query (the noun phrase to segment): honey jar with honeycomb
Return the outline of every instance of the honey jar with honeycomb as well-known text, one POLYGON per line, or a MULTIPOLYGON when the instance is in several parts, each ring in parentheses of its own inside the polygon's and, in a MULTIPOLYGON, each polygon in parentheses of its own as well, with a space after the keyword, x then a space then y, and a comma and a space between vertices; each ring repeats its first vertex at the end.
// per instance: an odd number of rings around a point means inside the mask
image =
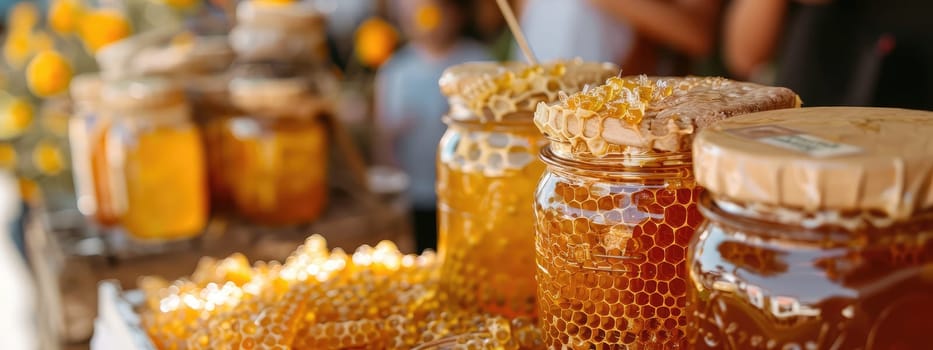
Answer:
POLYGON ((702 191, 694 179, 690 149, 694 131, 726 118, 752 111, 795 107, 799 100, 790 90, 716 78, 653 78, 641 77, 612 77, 603 85, 561 98, 559 103, 538 105, 534 121, 551 142, 540 154, 548 169, 538 185, 535 200, 537 282, 538 286, 539 322, 547 349, 597 349, 601 348, 654 349, 686 349, 686 247, 702 220, 695 201, 702 191))
POLYGON ((118 220, 118 214, 111 200, 106 159, 106 136, 110 121, 106 113, 102 113, 100 95, 103 83, 97 74, 85 74, 72 79, 70 87, 74 113, 69 122, 69 140, 72 156, 73 172, 78 210, 92 222, 105 227, 115 225, 118 220))
POLYGON ((688 253, 688 319, 691 347, 700 349, 929 349, 933 325, 926 319, 933 310, 933 189, 933 112, 880 108, 826 107, 756 113, 728 120, 700 133, 693 147, 697 181, 708 190, 700 199, 700 209, 708 221, 699 229, 688 253))
POLYGON ((292 225, 310 222, 321 215, 327 204, 329 156, 328 133, 324 117, 330 110, 330 104, 319 92, 313 80, 303 76, 284 78, 273 76, 247 76, 235 77, 230 83, 230 92, 233 103, 243 114, 226 120, 218 136, 227 157, 224 165, 226 178, 229 183, 234 206, 239 214, 257 223, 273 225, 292 225))
POLYGON ((147 240, 168 240, 189 238, 200 234, 208 219, 208 200, 203 150, 198 128, 191 122, 189 108, 181 88, 167 79, 148 78, 118 81, 106 84, 102 93, 105 108, 113 120, 107 134, 106 146, 109 186, 115 208, 120 215, 119 222, 131 237, 147 240))
POLYGON ((439 81, 442 92, 449 97, 450 110, 445 119, 448 128, 439 145, 437 177, 439 240, 439 254, 441 261, 441 289, 458 305, 504 316, 531 316, 535 315, 534 250, 533 214, 531 204, 535 186, 545 167, 536 157, 545 140, 532 124, 535 103, 557 101, 558 91, 579 91, 586 84, 598 82, 618 73, 618 68, 610 64, 575 61, 564 61, 535 66, 517 63, 468 63, 449 68, 439 81))

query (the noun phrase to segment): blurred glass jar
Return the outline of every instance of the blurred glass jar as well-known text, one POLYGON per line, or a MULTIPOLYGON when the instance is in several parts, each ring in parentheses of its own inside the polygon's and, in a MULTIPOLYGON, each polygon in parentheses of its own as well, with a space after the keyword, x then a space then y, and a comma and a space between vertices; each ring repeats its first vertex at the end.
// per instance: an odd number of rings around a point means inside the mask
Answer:
POLYGON ((108 226, 116 224, 118 220, 118 214, 111 200, 113 195, 110 190, 106 157, 106 135, 111 122, 106 113, 101 113, 100 96, 103 82, 97 74, 85 74, 74 78, 70 86, 73 105, 73 115, 69 122, 69 139, 72 155, 73 171, 78 209, 83 215, 99 225, 108 226))
POLYGON ((224 134, 230 130, 226 127, 231 119, 239 115, 239 111, 234 107, 230 98, 228 86, 231 78, 226 74, 216 74, 212 75, 191 77, 188 88, 192 103, 193 119, 200 129, 205 151, 207 166, 208 185, 211 201, 212 211, 225 210, 232 208, 232 190, 226 164, 232 161, 230 146, 223 143, 231 138, 224 134))
POLYGON ((107 135, 107 160, 114 203, 120 214, 120 222, 129 235, 137 239, 165 240, 189 238, 200 234, 208 219, 208 196, 206 181, 204 152, 198 129, 190 119, 190 111, 182 89, 168 80, 156 79, 141 79, 114 82, 106 85, 103 92, 103 100, 106 110, 113 116, 113 123, 107 135))
POLYGON ((228 119, 219 133, 222 144, 228 149, 229 159, 224 162, 234 204, 240 214, 258 223, 274 225, 289 225, 307 223, 319 217, 326 207, 328 195, 329 148, 326 115, 331 112, 329 104, 308 78, 237 77, 230 82, 231 100, 244 114, 228 119))

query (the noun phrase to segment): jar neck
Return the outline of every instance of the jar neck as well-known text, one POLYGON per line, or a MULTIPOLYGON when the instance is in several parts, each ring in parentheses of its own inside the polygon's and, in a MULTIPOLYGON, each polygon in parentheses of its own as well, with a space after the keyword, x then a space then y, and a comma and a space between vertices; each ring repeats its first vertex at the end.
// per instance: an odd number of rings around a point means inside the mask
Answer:
POLYGON ((123 109, 114 110, 108 113, 113 117, 125 123, 140 126, 158 126, 183 124, 189 122, 190 118, 190 111, 187 104, 173 104, 156 108, 123 109))
POLYGON ((456 118, 450 115, 442 117, 443 122, 450 128, 457 128, 472 131, 485 131, 515 133, 523 133, 521 134, 531 133, 540 134, 531 118, 522 119, 516 118, 500 121, 491 121, 493 120, 482 121, 476 118, 456 118))
POLYGON ((718 197, 707 192, 700 197, 699 206, 702 214, 709 220, 740 228, 745 232, 758 232, 763 236, 808 242, 834 242, 847 243, 858 237, 866 237, 870 240, 885 239, 897 239, 887 232, 918 232, 921 230, 903 229, 915 225, 923 225, 933 228, 933 210, 927 210, 906 220, 896 220, 878 211, 842 210, 836 209, 806 210, 759 203, 739 203, 726 198, 718 197))
POLYGON ((688 152, 655 152, 638 154, 612 153, 603 157, 597 157, 583 152, 574 152, 569 144, 551 141, 546 147, 542 148, 540 157, 549 167, 553 171, 572 173, 585 176, 606 177, 618 179, 650 180, 655 179, 663 180, 694 181, 692 166, 692 154, 688 152))

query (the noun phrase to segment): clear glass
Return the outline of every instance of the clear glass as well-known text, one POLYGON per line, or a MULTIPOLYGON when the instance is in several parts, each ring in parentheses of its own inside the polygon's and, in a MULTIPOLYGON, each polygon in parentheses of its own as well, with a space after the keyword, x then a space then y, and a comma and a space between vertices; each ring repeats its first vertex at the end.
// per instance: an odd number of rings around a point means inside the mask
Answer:
POLYGON ((535 201, 538 298, 540 307, 539 323, 548 349, 578 348, 685 349, 686 301, 686 248, 701 220, 695 201, 701 190, 694 182, 690 154, 673 154, 614 156, 595 158, 574 155, 567 144, 553 143, 540 154, 549 168, 538 187, 535 201))
POLYGON ((438 246, 441 260, 442 288, 459 305, 509 317, 535 315, 534 248, 534 217, 532 206, 534 189, 544 170, 544 165, 536 156, 545 141, 540 133, 530 122, 500 124, 448 120, 448 129, 440 142, 437 176, 439 241, 438 246))
POLYGON ((181 105, 153 111, 140 112, 135 116, 125 113, 114 120, 107 137, 107 160, 110 171, 110 185, 114 193, 114 201, 120 213, 120 222, 129 235, 138 239, 165 240, 190 238, 201 233, 208 219, 208 196, 204 154, 198 128, 188 120, 185 106, 181 105))
POLYGON ((910 220, 885 227, 878 227, 868 224, 857 227, 846 224, 872 215, 842 212, 802 213, 807 218, 824 217, 824 225, 806 228, 786 220, 777 221, 773 210, 759 211, 713 200, 705 195, 701 201, 701 210, 708 220, 700 229, 689 253, 690 293, 689 299, 691 344, 695 349, 929 349, 933 326, 927 319, 933 310, 933 212, 927 211, 910 220))
POLYGON ((225 166, 234 204, 240 214, 258 223, 276 225, 286 225, 307 223, 319 217, 326 206, 328 195, 328 136, 326 126, 320 118, 271 118, 242 116, 228 119, 226 126, 219 134, 221 143, 228 153, 225 166))
POLYGON ((95 107, 84 103, 76 102, 75 113, 69 122, 69 141, 72 154, 73 172, 76 192, 77 206, 80 212, 94 222, 105 227, 114 225, 118 222, 119 216, 111 200, 113 196, 109 187, 109 178, 106 156, 107 132, 111 123, 109 119, 97 112, 95 107))

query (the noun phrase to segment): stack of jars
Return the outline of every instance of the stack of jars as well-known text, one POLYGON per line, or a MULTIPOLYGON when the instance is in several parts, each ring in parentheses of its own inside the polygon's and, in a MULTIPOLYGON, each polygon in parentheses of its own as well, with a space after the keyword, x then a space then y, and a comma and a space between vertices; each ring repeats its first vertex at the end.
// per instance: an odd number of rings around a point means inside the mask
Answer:
POLYGON ((151 77, 103 82, 97 75, 76 78, 71 91, 76 110, 70 128, 79 210, 98 226, 123 228, 130 237, 147 240, 168 240, 189 238, 201 234, 210 216, 210 207, 233 210, 237 216, 265 225, 293 225, 311 222, 323 213, 327 200, 329 100, 336 87, 334 74, 321 63, 326 55, 322 14, 304 3, 274 3, 247 1, 238 5, 238 23, 230 35, 230 45, 238 57, 231 74, 191 77, 181 78, 151 77))
POLYGON ((218 198, 229 198, 237 214, 258 223, 274 225, 291 225, 308 223, 321 215, 326 205, 328 191, 327 180, 329 159, 327 121, 332 112, 331 100, 336 89, 336 78, 325 65, 326 52, 322 14, 306 3, 275 3, 244 1, 237 8, 237 25, 230 33, 231 44, 237 56, 229 86, 230 101, 241 113, 234 117, 220 118, 208 123, 213 158, 211 171, 218 198))

